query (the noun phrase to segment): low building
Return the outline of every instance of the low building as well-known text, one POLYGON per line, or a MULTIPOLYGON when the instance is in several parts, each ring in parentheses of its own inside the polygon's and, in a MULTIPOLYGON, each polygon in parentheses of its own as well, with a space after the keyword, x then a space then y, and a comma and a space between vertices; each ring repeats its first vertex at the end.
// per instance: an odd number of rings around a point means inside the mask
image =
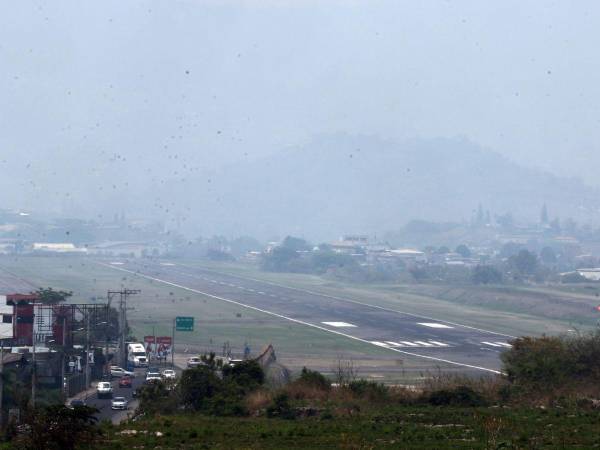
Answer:
POLYGON ((88 249, 80 247, 76 247, 74 243, 51 243, 37 242, 32 244, 32 251, 38 253, 86 253, 88 249))
POLYGON ((583 268, 581 269, 577 269, 577 273, 588 280, 593 281, 600 281, 600 268, 583 268))

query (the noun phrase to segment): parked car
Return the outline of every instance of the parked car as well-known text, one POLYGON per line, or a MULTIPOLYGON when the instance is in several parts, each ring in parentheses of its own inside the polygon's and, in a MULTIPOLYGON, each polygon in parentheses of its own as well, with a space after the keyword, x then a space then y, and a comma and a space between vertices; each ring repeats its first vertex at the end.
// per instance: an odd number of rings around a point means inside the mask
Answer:
POLYGON ((125 410, 128 408, 128 404, 127 400, 123 397, 116 397, 112 400, 111 405, 111 409, 116 410, 125 410))
POLYGON ((158 372, 148 372, 146 376, 146 383, 151 383, 159 381, 162 381, 162 378, 160 373, 158 372))
POLYGON ((108 397, 112 397, 113 391, 113 390, 112 386, 110 382, 99 382, 97 386, 97 394, 98 398, 108 397))
POLYGON ((187 367, 188 369, 192 368, 197 367, 204 364, 200 357, 189 357, 187 361, 187 367))
POLYGON ((176 379, 176 373, 174 370, 170 369, 166 369, 162 371, 162 378, 166 380, 172 380, 176 379))
POLYGON ((119 377, 127 376, 134 377, 135 373, 131 371, 128 371, 120 367, 116 366, 111 366, 110 371, 111 376, 114 377, 119 377))
POLYGON ((132 386, 132 378, 129 376, 124 376, 122 377, 121 377, 118 383, 119 387, 122 388, 131 388, 132 386))

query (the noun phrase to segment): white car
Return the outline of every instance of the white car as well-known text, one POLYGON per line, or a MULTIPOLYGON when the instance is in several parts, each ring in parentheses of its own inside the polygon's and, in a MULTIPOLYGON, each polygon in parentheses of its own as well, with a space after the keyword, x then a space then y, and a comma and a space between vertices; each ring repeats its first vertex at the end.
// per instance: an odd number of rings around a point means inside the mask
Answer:
POLYGON ((198 357, 189 357, 187 361, 187 367, 188 369, 192 368, 197 367, 204 364, 202 360, 198 357))
POLYGON ((112 400, 111 405, 111 409, 116 410, 126 410, 128 407, 128 401, 123 397, 116 397, 112 400))
POLYGON ((162 378, 160 373, 158 372, 148 372, 146 376, 146 383, 150 383, 158 381, 162 381, 162 378))
POLYGON ((170 369, 166 369, 162 371, 162 378, 166 380, 172 380, 176 379, 176 373, 174 370, 170 369))
POLYGON ((99 382, 97 386, 97 394, 98 398, 107 397, 111 397, 113 392, 113 390, 112 386, 110 382, 99 382))
POLYGON ((113 377, 120 377, 118 378, 125 376, 135 377, 135 373, 131 371, 128 371, 120 367, 116 366, 111 366, 110 371, 110 375, 113 377))

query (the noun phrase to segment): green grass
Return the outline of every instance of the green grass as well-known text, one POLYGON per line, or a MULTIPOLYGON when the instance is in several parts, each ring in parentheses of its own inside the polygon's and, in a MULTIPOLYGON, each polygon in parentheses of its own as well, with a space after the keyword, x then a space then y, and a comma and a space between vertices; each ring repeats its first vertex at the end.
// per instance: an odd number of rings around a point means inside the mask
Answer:
POLYGON ((270 343, 274 345, 279 360, 294 370, 298 370, 304 365, 327 372, 336 364, 337 359, 352 360, 365 376, 394 381, 412 381, 422 378, 422 373, 442 369, 454 370, 444 364, 433 365, 428 361, 417 358, 403 358, 400 366, 397 354, 374 346, 294 323, 256 311, 126 273, 98 264, 89 258, 73 257, 7 257, 0 258, 0 268, 11 272, 39 287, 48 287, 73 291, 72 302, 105 302, 107 289, 116 290, 124 287, 141 290, 141 294, 131 296, 128 301, 128 320, 134 335, 141 339, 145 335, 171 335, 173 317, 178 315, 195 317, 195 332, 177 332, 175 338, 177 351, 193 353, 208 351, 221 353, 224 343, 228 342, 235 354, 241 355, 247 342, 254 354, 270 343), (381 366, 387 366, 383 376, 379 374, 381 366))
POLYGON ((156 417, 110 429, 106 441, 98 444, 100 448, 112 449, 141 448, 259 448, 270 449, 293 448, 395 448, 428 449, 565 448, 594 448, 600 446, 600 436, 597 432, 600 421, 596 411, 495 408, 413 407, 392 406, 370 413, 351 416, 342 412, 335 419, 315 418, 292 420, 257 418, 220 418, 191 415, 156 417), (139 431, 135 436, 120 434, 125 429, 139 431), (156 437, 156 432, 164 433, 161 437, 156 437))
POLYGON ((229 273, 341 297, 414 314, 422 315, 518 336, 525 335, 558 334, 574 328, 582 330, 591 329, 600 315, 593 312, 593 305, 599 303, 594 295, 584 296, 580 293, 567 292, 549 287, 539 288, 512 286, 459 286, 429 285, 361 284, 345 283, 313 275, 263 272, 254 265, 235 263, 214 263, 206 261, 191 261, 186 264, 229 273))

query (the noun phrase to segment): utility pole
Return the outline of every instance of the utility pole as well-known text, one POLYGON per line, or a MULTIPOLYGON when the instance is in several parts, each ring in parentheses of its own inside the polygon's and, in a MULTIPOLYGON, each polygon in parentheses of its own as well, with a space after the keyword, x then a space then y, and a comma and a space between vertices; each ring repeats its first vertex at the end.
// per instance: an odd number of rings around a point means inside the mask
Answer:
POLYGON ((33 315, 34 320, 34 324, 32 332, 32 344, 33 342, 32 351, 32 371, 31 392, 31 401, 32 409, 35 409, 36 385, 36 344, 35 321, 35 311, 33 315))
POLYGON ((118 360, 121 367, 125 367, 126 365, 125 339, 126 317, 126 312, 127 308, 126 304, 128 295, 140 294, 141 290, 123 289, 119 291, 108 291, 107 297, 109 306, 112 299, 115 295, 119 295, 119 355, 118 360))
POLYGON ((175 338, 176 322, 176 318, 173 319, 172 332, 171 351, 171 366, 173 370, 174 368, 174 362, 175 342, 175 338))
POLYGON ((87 391, 89 387, 90 369, 90 359, 89 355, 90 347, 89 339, 90 327, 90 313, 89 309, 86 313, 86 356, 85 375, 85 379, 86 399, 87 397, 87 391))
POLYGON ((0 428, 3 428, 3 390, 4 386, 3 384, 4 362, 4 341, 2 338, 0 341, 0 428))
POLYGON ((62 319, 62 344, 61 367, 61 398, 66 399, 67 395, 65 383, 65 370, 66 336, 66 315, 64 315, 62 319))

